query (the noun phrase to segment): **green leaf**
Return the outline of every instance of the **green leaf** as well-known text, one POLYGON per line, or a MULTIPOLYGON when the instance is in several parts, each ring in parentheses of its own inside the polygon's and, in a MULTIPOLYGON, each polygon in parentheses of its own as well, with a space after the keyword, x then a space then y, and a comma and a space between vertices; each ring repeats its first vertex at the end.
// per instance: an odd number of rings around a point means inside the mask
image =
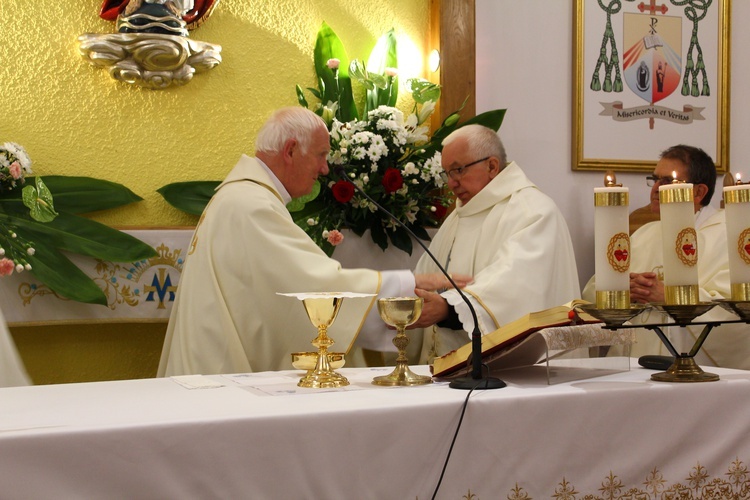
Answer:
POLYGON ((440 85, 418 78, 412 78, 407 80, 407 84, 412 94, 414 101, 420 104, 423 104, 429 101, 433 101, 437 102, 439 100, 441 93, 441 89, 440 85))
POLYGON ((24 236, 33 241, 35 246, 40 244, 92 257, 115 262, 127 262, 139 260, 157 255, 156 251, 150 246, 134 237, 105 225, 86 218, 71 214, 61 213, 51 222, 43 223, 31 219, 28 215, 22 213, 8 214, 13 216, 13 223, 19 230, 23 230, 24 236))
POLYGON ((35 220, 41 222, 51 222, 58 214, 55 210, 52 196, 40 177, 36 177, 36 188, 33 186, 27 186, 23 188, 22 193, 23 204, 29 208, 30 216, 35 220))
POLYGON ((168 203, 178 209, 193 215, 201 215, 221 181, 188 181, 169 184, 162 187, 157 190, 164 198, 168 203))
POLYGON ((296 93, 299 104, 305 108, 309 108, 308 103, 300 86, 296 84, 296 93))
POLYGON ((97 286, 95 282, 84 273, 67 258, 53 247, 37 241, 35 246, 36 252, 34 256, 28 256, 28 260, 32 267, 30 272, 40 281, 61 296, 78 302, 107 305, 107 299, 103 291, 97 286))
POLYGON ((367 102, 371 103, 373 109, 380 105, 396 106, 398 90, 398 77, 394 77, 390 81, 386 80, 385 73, 386 68, 398 68, 397 47, 397 42, 394 29, 391 29, 378 39, 368 59, 367 66, 369 67, 370 77, 377 88, 368 93, 368 97, 367 102), (383 79, 382 83, 378 80, 383 79))
POLYGON ((321 188, 320 182, 317 179, 313 185, 311 193, 293 199, 287 204, 287 208, 290 213, 298 212, 303 209, 307 203, 317 198, 320 192, 321 188))
POLYGON ((496 109, 498 110, 493 110, 482 113, 468 120, 457 128, 470 124, 479 124, 498 131, 503 121, 506 111, 505 109, 496 109))
MULTIPOLYGON (((142 200, 142 198, 123 185, 109 181, 87 177, 69 176, 44 176, 43 180, 53 197, 56 210, 60 212, 65 212, 78 214, 115 208, 142 200)), ((3 196, 3 200, 21 200, 21 193, 10 192, 3 196)), ((29 177, 28 181, 35 181, 35 177, 29 177)))
POLYGON ((314 52, 314 62, 316 74, 323 83, 322 91, 324 92, 321 101, 324 105, 329 101, 339 102, 339 112, 338 116, 341 121, 350 121, 358 118, 357 110, 352 96, 351 83, 348 72, 349 60, 343 45, 339 38, 324 21, 317 36, 314 52), (328 68, 327 63, 331 59, 338 59, 340 63, 337 80, 332 70, 328 68))
POLYGON ((400 249, 410 255, 412 254, 413 246, 412 240, 409 234, 406 230, 399 226, 396 230, 388 233, 391 241, 395 247, 400 249))

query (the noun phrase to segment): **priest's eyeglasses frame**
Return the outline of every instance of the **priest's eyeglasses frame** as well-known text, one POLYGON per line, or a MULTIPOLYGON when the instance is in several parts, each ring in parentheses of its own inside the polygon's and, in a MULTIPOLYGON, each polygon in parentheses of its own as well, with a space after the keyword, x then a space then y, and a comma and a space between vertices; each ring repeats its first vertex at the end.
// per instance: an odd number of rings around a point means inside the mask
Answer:
POLYGON ((673 182, 674 178, 675 177, 669 176, 660 177, 653 174, 646 177, 646 183, 648 187, 652 187, 656 185, 660 185, 669 184, 673 182))
POLYGON ((478 160, 474 161, 463 166, 442 172, 441 176, 444 182, 447 182, 449 178, 453 180, 457 180, 461 178, 464 174, 464 170, 472 166, 483 162, 491 158, 491 155, 478 160))

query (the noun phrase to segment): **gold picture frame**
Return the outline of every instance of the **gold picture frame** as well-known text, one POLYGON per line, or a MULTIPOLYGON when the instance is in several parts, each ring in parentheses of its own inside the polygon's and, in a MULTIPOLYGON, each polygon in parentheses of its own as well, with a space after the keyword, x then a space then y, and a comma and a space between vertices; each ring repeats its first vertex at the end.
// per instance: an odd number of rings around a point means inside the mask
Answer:
POLYGON ((661 151, 675 144, 687 144, 703 148, 714 160, 719 172, 727 172, 729 167, 730 20, 731 0, 714 0, 700 4, 687 0, 575 0, 574 57, 573 170, 652 171, 661 151))

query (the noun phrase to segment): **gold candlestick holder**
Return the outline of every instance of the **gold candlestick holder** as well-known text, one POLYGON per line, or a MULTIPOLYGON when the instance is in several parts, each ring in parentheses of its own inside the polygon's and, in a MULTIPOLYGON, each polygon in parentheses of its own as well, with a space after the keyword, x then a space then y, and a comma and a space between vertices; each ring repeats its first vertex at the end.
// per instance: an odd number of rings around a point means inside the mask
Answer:
POLYGON ((371 382, 376 385, 389 386, 411 386, 428 384, 432 382, 431 377, 416 374, 410 370, 405 352, 410 340, 405 332, 406 327, 416 322, 422 313, 423 299, 416 297, 395 297, 393 298, 383 298, 378 301, 378 310, 382 319, 386 324, 396 327, 397 333, 393 340, 393 344, 398 348, 398 355, 395 368, 389 375, 376 377, 371 382))

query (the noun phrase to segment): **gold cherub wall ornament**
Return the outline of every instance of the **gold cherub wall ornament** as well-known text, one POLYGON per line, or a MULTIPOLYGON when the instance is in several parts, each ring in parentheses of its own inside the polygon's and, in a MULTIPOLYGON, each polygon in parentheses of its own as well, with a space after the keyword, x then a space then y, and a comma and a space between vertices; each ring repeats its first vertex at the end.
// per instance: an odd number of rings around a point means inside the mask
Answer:
POLYGON ((208 71, 221 62, 221 46, 189 39, 188 33, 202 24, 208 17, 219 0, 104 0, 99 17, 116 22, 117 34, 83 34, 78 37, 79 53, 94 66, 108 68, 110 75, 117 80, 151 89, 162 89, 175 85, 183 85, 189 82, 195 73, 208 71))

